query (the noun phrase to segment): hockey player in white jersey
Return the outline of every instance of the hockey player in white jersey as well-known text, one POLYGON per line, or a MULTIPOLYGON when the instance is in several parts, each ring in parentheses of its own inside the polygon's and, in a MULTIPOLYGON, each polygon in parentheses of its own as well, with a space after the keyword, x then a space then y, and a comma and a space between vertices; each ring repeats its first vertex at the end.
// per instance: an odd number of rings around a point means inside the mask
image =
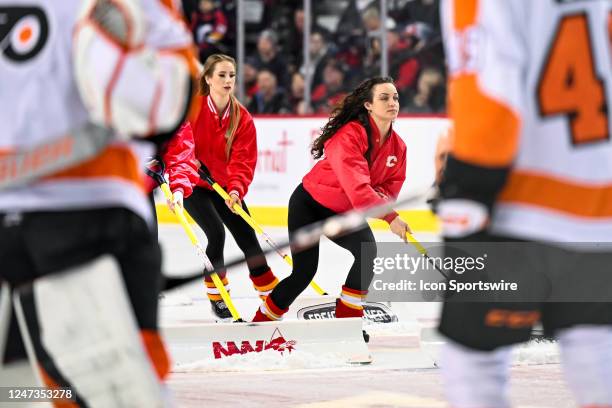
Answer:
MULTIPOLYGON (((609 291, 612 260, 609 244, 612 240, 612 119, 612 3, 608 0, 445 0, 441 9, 449 76, 449 112, 455 126, 451 152, 440 188, 441 200, 437 208, 447 241, 528 241, 541 247, 533 282, 540 278, 536 275, 553 273, 559 278, 546 281, 543 287, 560 288, 562 279, 571 278, 593 289, 593 293, 609 291), (588 282, 596 273, 605 278, 588 282)), ((448 399, 452 408, 481 407, 498 408, 511 406, 507 397, 508 371, 511 345, 528 339, 533 325, 541 321, 546 331, 558 338, 566 377, 580 408, 612 407, 612 304, 609 299, 577 297, 571 302, 550 303, 544 290, 542 301, 531 303, 461 302, 461 294, 445 302, 439 330, 450 339, 442 354, 442 370, 448 399)), ((526 267, 525 258, 517 256, 509 262, 516 272, 526 267)))
MULTIPOLYGON (((59 1, 11 0, 0 3, 0 251, 0 281, 8 282, 15 294, 15 307, 26 343, 32 346, 30 356, 38 364, 37 371, 46 387, 72 387, 75 405, 94 407, 157 407, 166 406, 162 383, 169 370, 169 362, 157 329, 157 301, 161 283, 161 251, 151 229, 151 212, 143 182, 144 160, 159 142, 172 135, 191 109, 195 69, 191 37, 171 1, 145 0, 65 0, 59 1)), ((19 358, 22 347, 20 333, 11 326, 6 348, 0 352, 6 362, 19 358)))

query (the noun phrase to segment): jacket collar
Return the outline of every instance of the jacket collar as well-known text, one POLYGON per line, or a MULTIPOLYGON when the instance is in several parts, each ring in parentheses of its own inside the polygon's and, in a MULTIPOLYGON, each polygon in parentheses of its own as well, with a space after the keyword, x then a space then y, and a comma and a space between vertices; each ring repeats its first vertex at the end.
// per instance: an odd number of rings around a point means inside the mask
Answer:
MULTIPOLYGON (((217 109, 211 96, 209 94, 207 97, 207 104, 210 111, 214 114, 218 116, 219 116, 217 109)), ((230 109, 230 104, 229 102, 223 113, 221 116, 221 120, 225 120, 229 115, 230 109)))
MULTIPOLYGON (((371 115, 368 115, 368 117, 372 131, 372 135, 374 143, 378 143, 380 146, 380 143, 381 135, 377 126, 371 115)), ((388 139, 392 137, 394 131, 393 128, 393 123, 391 123, 388 139)))

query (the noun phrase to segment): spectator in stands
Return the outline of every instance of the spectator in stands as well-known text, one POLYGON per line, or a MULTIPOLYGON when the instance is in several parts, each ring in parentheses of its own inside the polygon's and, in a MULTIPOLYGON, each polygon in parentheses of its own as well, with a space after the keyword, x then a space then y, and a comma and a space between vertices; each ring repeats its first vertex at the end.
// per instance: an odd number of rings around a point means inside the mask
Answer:
POLYGON ((335 34, 339 45, 343 46, 351 42, 351 39, 362 37, 365 31, 362 25, 362 16, 357 5, 357 0, 350 0, 349 3, 340 17, 335 34))
MULTIPOLYGON (((440 72, 444 72, 444 57, 441 45, 438 12, 438 0, 396 0, 388 2, 389 19, 382 21, 379 10, 381 0, 349 0, 344 2, 345 6, 339 6, 337 0, 316 0, 313 10, 310 47, 313 75, 311 83, 311 94, 323 83, 323 71, 331 57, 342 66, 347 88, 365 76, 380 75, 380 42, 379 31, 383 26, 396 25, 396 31, 388 33, 389 53, 389 74, 394 77, 405 107, 408 98, 416 95, 418 72, 424 66, 437 68, 440 72), (366 62, 367 47, 371 47, 371 55, 366 62), (316 23, 326 22, 325 29, 316 23), (327 30, 335 26, 335 31, 331 33, 327 30)), ((304 50, 302 44, 306 17, 299 0, 250 0, 259 5, 245 15, 246 41, 247 49, 258 49, 251 55, 256 63, 251 65, 261 69, 269 69, 277 78, 278 87, 285 90, 287 99, 294 100, 291 90, 296 66, 304 78, 306 71, 302 59, 304 50)), ((249 103, 247 98, 252 95, 257 88, 249 85, 257 83, 251 79, 245 88, 245 104, 249 103)), ((216 0, 215 4, 228 5, 228 10, 235 9, 235 0, 216 0)), ((197 0, 182 0, 188 9, 187 3, 197 4, 197 0)), ((443 102, 433 104, 443 110, 443 102)), ((436 90, 434 100, 440 101, 436 90)))
MULTIPOLYGON (((287 39, 284 43, 284 47, 288 63, 288 69, 291 73, 295 72, 299 68, 303 66, 303 42, 305 18, 303 8, 300 6, 294 10, 292 23, 287 34, 287 39)), ((318 40, 327 50, 327 42, 326 38, 329 37, 329 31, 315 22, 317 21, 313 18, 311 22, 311 43, 312 45, 313 34, 318 33, 320 37, 318 40)))
POLYGON ((441 42, 441 35, 439 15, 439 0, 415 0, 406 4, 400 12, 406 22, 406 28, 403 35, 410 38, 414 42, 413 46, 413 50, 418 53, 418 58, 421 66, 434 66, 444 71, 444 51, 441 42))
POLYGON ((286 61, 283 56, 279 54, 277 34, 270 30, 265 30, 258 36, 257 47, 257 51, 254 57, 257 64, 260 70, 270 70, 274 75, 279 87, 286 89, 288 82, 288 73, 286 61))
POLYGON ((389 71, 392 77, 396 78, 395 84, 400 94, 408 94, 415 87, 420 67, 419 61, 412 48, 413 42, 409 39, 403 36, 401 27, 387 32, 387 38, 389 57, 388 56, 389 66, 389 71))
POLYGON ((200 0, 198 4, 198 8, 192 12, 191 19, 191 28, 194 38, 194 40, 198 47, 200 61, 205 61, 208 56, 220 52, 227 52, 222 42, 227 32, 227 20, 222 11, 218 8, 213 0, 200 0))
POLYGON ((308 67, 304 65, 300 68, 300 72, 304 77, 309 71, 311 75, 311 90, 313 90, 323 82, 323 72, 324 68, 331 56, 331 54, 328 48, 326 40, 323 33, 318 31, 316 31, 311 34, 310 41, 310 63, 308 67))
MULTIPOLYGON (((427 45, 432 37, 432 32, 425 23, 415 23, 409 25, 405 28, 399 27, 387 30, 388 58, 389 68, 389 72, 392 77, 397 78, 396 86, 400 94, 405 94, 411 90, 415 85, 420 66, 423 65, 420 60, 421 52, 427 45)), ((366 58, 366 62, 363 75, 372 76, 380 72, 381 60, 381 43, 379 37, 372 37, 366 58)))
MULTIPOLYGON (((370 53, 369 47, 371 47, 374 41, 380 41, 381 33, 383 29, 383 22, 380 16, 379 8, 370 7, 365 10, 362 17, 363 23, 366 30, 367 41, 366 46, 366 50, 370 53)), ((396 26, 395 21, 388 16, 384 23, 384 27, 388 30, 393 30, 396 26)))
POLYGON ((301 73, 297 72, 292 75, 291 88, 289 99, 290 104, 292 109, 292 113, 296 114, 301 115, 309 113, 309 108, 305 105, 304 96, 305 87, 304 78, 301 73))
POLYGON ((260 70, 257 76, 257 82, 258 90, 247 109, 253 114, 286 114, 292 112, 284 92, 284 90, 278 88, 277 79, 273 72, 265 68, 260 70))
POLYGON ((420 22, 416 22, 407 25, 403 31, 402 36, 406 40, 411 43, 411 49, 416 52, 420 51, 427 46, 440 35, 435 33, 432 27, 425 23, 420 22))
MULTIPOLYGON (((415 85, 419 70, 420 64, 415 51, 411 48, 414 43, 411 39, 402 36, 403 29, 398 28, 387 31, 387 35, 389 72, 392 77, 397 79, 395 83, 400 95, 412 92, 415 85)), ((374 38, 371 44, 370 52, 367 56, 363 75, 373 76, 380 72, 381 68, 381 44, 379 38, 374 38)))
POLYGON ((363 76, 373 76, 375 71, 380 72, 380 65, 379 63, 381 55, 380 51, 381 51, 380 39, 382 24, 378 8, 370 7, 363 12, 362 19, 363 25, 365 28, 365 50, 366 50, 364 67, 366 72, 362 73, 363 76))
POLYGON ((440 32, 439 4, 439 0, 413 0, 408 2, 400 10, 390 10, 390 16, 391 16, 399 21, 403 21, 407 23, 420 22, 425 23, 435 31, 440 32))
POLYGON ((361 13, 358 8, 356 0, 351 0, 340 18, 335 34, 335 39, 338 50, 334 57, 337 61, 345 63, 351 76, 362 71, 363 57, 365 54, 365 44, 364 37, 366 34, 363 24, 361 13))
POLYGON ((227 51, 226 54, 231 55, 236 55, 236 36, 237 32, 236 21, 236 14, 237 4, 236 0, 217 0, 220 9, 226 18, 228 27, 227 32, 222 41, 222 43, 227 51))
POLYGON ((293 19, 293 23, 289 29, 289 31, 285 45, 287 59, 290 71, 295 72, 302 64, 303 54, 304 17, 304 9, 300 7, 294 10, 293 19))
POLYGON ((346 93, 345 73, 346 69, 343 65, 332 60, 330 60, 326 65, 323 72, 323 83, 318 86, 312 93, 312 103, 316 112, 321 113, 328 113, 332 111, 334 106, 340 102, 345 97, 346 93))
POLYGON ((402 111, 417 113, 438 113, 443 112, 444 107, 445 89, 445 82, 443 74, 439 69, 432 67, 426 67, 420 74, 418 79, 416 92, 408 96, 407 102, 402 111))
POLYGON ((370 35, 375 35, 381 29, 382 23, 380 17, 379 10, 374 7, 370 7, 365 10, 362 15, 362 21, 365 28, 369 36, 370 35))
POLYGON ((256 60, 252 57, 247 57, 245 61, 242 69, 245 91, 245 100, 241 101, 245 106, 249 106, 255 95, 258 91, 257 80, 258 70, 258 66, 256 60))

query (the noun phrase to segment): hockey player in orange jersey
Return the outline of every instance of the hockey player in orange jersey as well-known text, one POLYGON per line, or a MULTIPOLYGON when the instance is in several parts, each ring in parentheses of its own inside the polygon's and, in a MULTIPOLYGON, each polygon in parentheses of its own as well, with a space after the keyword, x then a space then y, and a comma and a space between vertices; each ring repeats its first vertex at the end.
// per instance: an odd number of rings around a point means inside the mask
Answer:
MULTIPOLYGON (((447 243, 486 241, 517 242, 539 248, 531 282, 543 284, 537 302, 500 303, 482 293, 484 302, 463 302, 457 293, 444 304, 439 331, 449 339, 442 353, 442 372, 448 399, 452 408, 483 407, 510 407, 507 391, 511 345, 529 339, 532 326, 541 320, 546 332, 557 336, 568 383, 580 407, 612 407, 612 299, 593 295, 610 290, 612 281, 607 278, 612 259, 609 244, 612 240, 612 120, 612 2, 605 0, 446 0, 441 9, 449 78, 449 112, 454 125, 452 148, 440 188, 441 199, 437 207, 447 243), (563 279, 572 279, 592 291, 593 297, 579 295, 563 285, 563 279), (552 292, 560 290, 569 295, 561 302, 550 302, 552 292), (589 280, 598 273, 602 280, 589 280)), ((508 262, 517 272, 527 270, 526 257, 516 256, 508 262)))
MULTIPOLYGON (((21 334, 30 339, 38 376, 48 388, 70 387, 70 400, 60 406, 161 407, 170 405, 163 381, 169 371, 169 361, 157 329, 157 304, 161 281, 161 250, 152 232, 152 216, 143 182, 143 164, 155 145, 174 133, 191 107, 195 59, 189 32, 169 1, 147 0, 66 0, 54 2, 14 0, 0 6, 5 31, 0 33, 0 124, 0 282, 8 283, 18 299, 15 303, 16 311, 23 310, 21 334)), ((13 324, 9 330, 6 364, 19 358, 21 335, 13 324)), ((2 302, 0 321, 6 322, 6 302, 2 302)), ((0 347, 5 343, 4 323, 0 327, 0 347)))

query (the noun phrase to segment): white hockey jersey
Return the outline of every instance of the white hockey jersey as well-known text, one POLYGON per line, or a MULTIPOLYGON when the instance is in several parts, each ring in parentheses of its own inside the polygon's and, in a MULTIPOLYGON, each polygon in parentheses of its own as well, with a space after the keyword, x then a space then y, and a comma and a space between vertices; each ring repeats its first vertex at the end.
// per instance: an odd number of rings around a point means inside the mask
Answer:
POLYGON ((507 181, 495 204, 491 224, 491 232, 526 239, 563 242, 612 242, 612 0, 448 0, 442 7, 443 32, 450 76, 449 95, 449 113, 455 124, 453 155, 460 160, 478 166, 496 168, 511 166, 507 181))
MULTIPOLYGON (((90 118, 77 88, 73 63, 73 34, 84 2, 80 0, 5 0, 0 5, 0 154, 26 150, 43 142, 53 141, 84 125, 90 118)), ((0 212, 7 212, 95 208, 115 206, 128 208, 146 218, 150 218, 151 213, 143 183, 143 157, 153 152, 149 143, 123 142, 116 140, 95 158, 26 186, 0 191, 0 212)), ((180 52, 191 47, 191 36, 183 22, 169 5, 157 0, 141 0, 147 21, 145 44, 157 50, 180 52)), ((102 70, 104 66, 116 63, 101 56, 94 64, 102 70)), ((133 93, 139 93, 138 87, 134 86, 133 93)))

